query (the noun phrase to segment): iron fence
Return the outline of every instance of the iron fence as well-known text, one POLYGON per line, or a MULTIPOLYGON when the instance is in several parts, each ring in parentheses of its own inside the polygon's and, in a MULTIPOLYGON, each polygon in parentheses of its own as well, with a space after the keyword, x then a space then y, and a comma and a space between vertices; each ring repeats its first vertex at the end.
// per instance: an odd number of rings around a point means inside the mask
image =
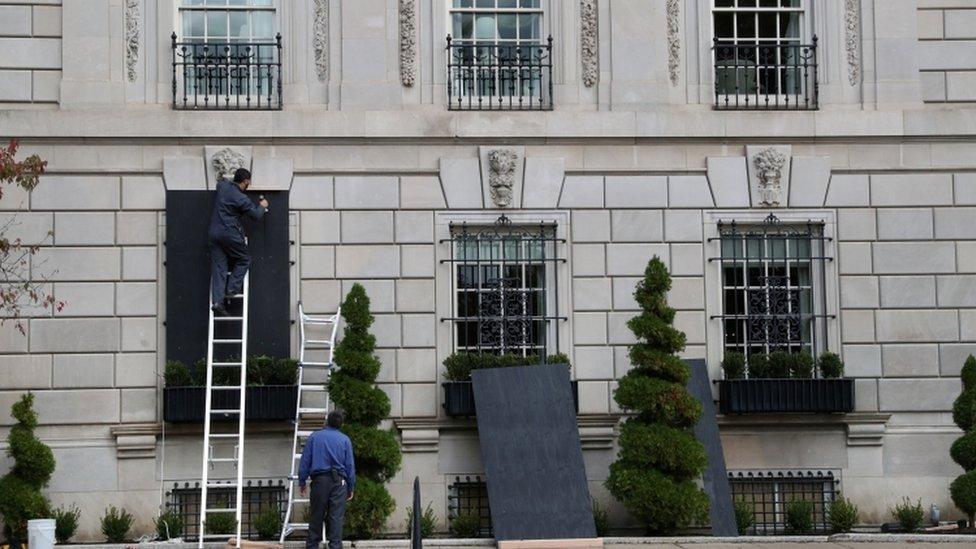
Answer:
POLYGON ((545 43, 522 43, 510 44, 490 42, 465 42, 453 41, 450 34, 447 38, 448 66, 448 110, 553 110, 552 51, 553 38, 549 37, 545 43))
MULTIPOLYGON (((277 509, 283 518, 287 501, 287 485, 285 479, 270 479, 266 480, 248 480, 243 489, 242 522, 242 537, 249 539, 257 539, 257 533, 253 525, 254 518, 268 507, 277 509)), ((198 539, 199 534, 201 487, 199 482, 174 483, 166 495, 166 509, 173 511, 182 519, 184 527, 183 539, 190 541, 198 539)), ((223 507, 233 507, 236 502, 236 492, 234 488, 208 488, 208 508, 223 507)))
POLYGON ((713 51, 715 67, 715 108, 722 110, 816 110, 819 106, 819 93, 817 47, 818 38, 814 36, 811 44, 783 43, 729 43, 714 39, 713 51))
POLYGON ((812 504, 813 533, 826 533, 830 531, 830 526, 827 516, 828 507, 839 493, 839 481, 831 470, 809 470, 791 471, 730 471, 728 475, 733 501, 744 503, 752 508, 755 522, 749 533, 760 535, 773 535, 785 533, 787 508, 792 501, 805 501, 812 504))
POLYGON ((448 517, 450 522, 460 516, 476 516, 480 519, 478 537, 493 538, 493 530, 488 497, 487 484, 480 476, 467 476, 463 477, 457 476, 448 488, 448 517))
POLYGON ((282 40, 279 32, 273 42, 234 42, 190 41, 178 42, 176 32, 171 35, 172 45, 172 78, 173 108, 181 110, 280 110, 282 106, 282 67, 281 58, 282 40))

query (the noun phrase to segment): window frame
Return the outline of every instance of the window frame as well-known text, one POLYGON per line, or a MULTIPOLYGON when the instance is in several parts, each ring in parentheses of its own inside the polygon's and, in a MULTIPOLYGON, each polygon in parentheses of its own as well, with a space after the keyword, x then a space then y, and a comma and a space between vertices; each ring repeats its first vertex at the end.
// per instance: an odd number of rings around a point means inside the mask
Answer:
POLYGON ((814 506, 812 515, 815 533, 829 533, 828 507, 841 495, 842 471, 837 469, 771 469, 767 470, 747 469, 727 470, 730 492, 734 503, 741 502, 752 505, 756 520, 752 527, 754 535, 783 535, 785 529, 786 507, 789 501, 810 501, 814 506), (773 509, 756 512, 756 504, 771 504, 773 509), (786 495, 801 494, 799 498, 795 497, 787 501, 786 495), (769 492, 755 488, 766 486, 772 488, 769 492), (772 494, 772 501, 765 501, 765 494, 772 494), (821 486, 816 490, 809 489, 818 484, 821 486), (806 495, 814 496, 812 500, 804 497, 806 495))

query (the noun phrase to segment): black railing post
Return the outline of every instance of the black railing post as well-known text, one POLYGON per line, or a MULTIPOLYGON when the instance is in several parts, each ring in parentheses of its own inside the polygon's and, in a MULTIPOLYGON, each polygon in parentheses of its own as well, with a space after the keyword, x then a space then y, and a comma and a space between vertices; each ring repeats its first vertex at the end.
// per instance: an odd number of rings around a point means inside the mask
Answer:
POLYGON ((177 35, 174 31, 171 36, 172 50, 172 90, 173 96, 172 105, 175 110, 177 106, 177 35))
POLYGON ((411 519, 411 549, 422 549, 422 543, 421 502, 419 477, 415 477, 413 489, 413 505, 411 519))

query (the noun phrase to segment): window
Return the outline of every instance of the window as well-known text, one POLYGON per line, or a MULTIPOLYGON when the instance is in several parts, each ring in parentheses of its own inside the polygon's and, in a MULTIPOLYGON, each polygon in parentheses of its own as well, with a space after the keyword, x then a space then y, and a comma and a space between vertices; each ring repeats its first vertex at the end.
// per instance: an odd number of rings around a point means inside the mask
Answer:
POLYGON ((784 533, 787 506, 794 501, 807 501, 813 505, 813 526, 815 532, 827 533, 831 530, 826 512, 838 492, 838 481, 832 471, 730 471, 728 475, 733 502, 743 502, 753 509, 755 520, 752 533, 760 535, 774 535, 784 533))
POLYGON ((721 256, 713 259, 719 261, 721 269, 723 346, 725 352, 733 351, 743 353, 747 359, 752 355, 777 351, 802 352, 816 356, 827 346, 826 262, 831 260, 825 256, 827 239, 822 223, 785 224, 771 213, 762 223, 741 225, 734 222, 719 223, 718 239, 721 245, 721 256))
MULTIPOLYGON (((243 490, 242 521, 242 536, 251 539, 256 539, 258 535, 253 523, 258 514, 268 507, 283 510, 287 502, 287 489, 283 480, 254 481, 249 480, 243 490)), ((173 511, 181 518, 184 525, 183 537, 188 540, 197 538, 199 534, 201 490, 199 482, 175 483, 167 493, 166 509, 173 511)), ((210 507, 227 507, 229 503, 233 503, 236 497, 236 489, 229 487, 208 489, 208 502, 210 507)))
POLYGON ((174 107, 188 109, 265 109, 281 107, 281 87, 280 36, 275 33, 275 11, 274 0, 182 0, 179 9, 180 40, 173 33, 174 69, 174 107))
POLYGON ((545 42, 542 38, 542 0, 452 0, 450 11, 450 26, 452 34, 448 38, 449 90, 449 108, 454 109, 486 110, 491 109, 551 109, 551 37, 545 42))
POLYGON ((812 37, 812 43, 804 44, 804 0, 714 0, 713 17, 716 106, 720 108, 741 109, 817 109, 817 80, 816 37, 812 37))
POLYGON ((555 297, 547 290, 555 285, 554 263, 564 261, 557 257, 557 245, 565 241, 556 237, 555 225, 514 226, 506 216, 502 216, 491 226, 452 225, 451 232, 453 278, 454 317, 449 319, 454 323, 454 346, 457 351, 482 353, 515 354, 526 356, 546 356, 558 348, 558 336, 554 321, 561 319, 555 313, 555 297))
POLYGON ((452 522, 460 516, 470 516, 479 518, 477 537, 492 537, 493 533, 487 487, 487 483, 479 476, 473 477, 467 476, 463 478, 455 477, 453 483, 449 485, 448 493, 449 519, 452 522))

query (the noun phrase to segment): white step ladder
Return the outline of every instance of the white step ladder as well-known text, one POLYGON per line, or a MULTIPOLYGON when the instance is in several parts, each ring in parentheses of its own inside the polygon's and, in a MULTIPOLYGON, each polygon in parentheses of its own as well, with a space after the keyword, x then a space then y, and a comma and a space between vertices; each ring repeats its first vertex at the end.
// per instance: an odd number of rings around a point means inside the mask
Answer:
POLYGON ((248 320, 249 275, 245 275, 242 294, 232 296, 229 311, 236 311, 239 303, 241 315, 217 316, 210 308, 209 319, 203 449, 201 484, 199 535, 198 548, 203 548, 205 540, 236 538, 236 547, 240 547, 242 520, 246 372, 248 320), (234 513, 236 525, 235 532, 218 532, 207 535, 205 523, 209 514, 234 513), (209 507, 208 492, 211 488, 235 488, 236 496, 233 507, 209 507), (213 409, 213 395, 217 392, 239 391, 239 406, 232 409, 213 409), (215 416, 237 415, 238 424, 236 433, 213 433, 212 421, 215 416), (223 386, 214 384, 214 369, 235 368, 240 372, 238 385, 223 386), (212 478, 211 469, 222 468, 231 463, 237 472, 235 478, 212 478), (240 336, 224 336, 220 339, 215 339, 216 326, 233 326, 239 324, 240 336), (236 360, 226 358, 228 348, 237 345, 240 352, 236 360), (231 457, 217 454, 216 449, 225 452, 233 442, 233 453, 231 457), (215 345, 220 350, 215 362, 215 345))
POLYGON ((299 360, 298 391, 290 469, 287 508, 279 542, 283 544, 287 536, 296 531, 308 530, 308 524, 304 522, 291 522, 296 504, 309 504, 309 498, 296 498, 296 488, 298 484, 298 472, 300 459, 305 441, 314 431, 322 426, 330 406, 327 384, 334 366, 333 355, 341 308, 334 315, 326 317, 313 317, 306 314, 300 301, 299 304, 300 355, 299 360), (324 399, 324 407, 304 406, 303 395, 307 393, 321 395, 324 399), (324 380, 306 384, 306 369, 324 371, 324 380), (314 419, 318 421, 316 428, 303 427, 302 420, 314 419), (320 360, 310 360, 307 351, 319 352, 323 355, 320 360), (310 329, 316 331, 317 340, 309 333, 310 329))

